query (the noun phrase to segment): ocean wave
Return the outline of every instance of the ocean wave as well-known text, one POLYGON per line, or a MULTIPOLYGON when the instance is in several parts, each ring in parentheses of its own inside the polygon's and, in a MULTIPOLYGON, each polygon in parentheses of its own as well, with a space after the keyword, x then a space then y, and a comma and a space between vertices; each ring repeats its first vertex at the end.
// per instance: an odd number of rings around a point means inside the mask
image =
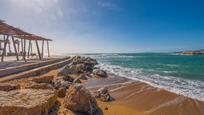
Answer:
POLYGON ((204 101, 204 82, 196 80, 190 80, 176 77, 170 76, 162 76, 158 74, 149 74, 145 73, 143 69, 125 68, 120 66, 107 64, 108 63, 101 63, 97 66, 100 68, 107 71, 108 72, 115 74, 119 76, 128 78, 134 80, 146 83, 150 85, 158 88, 162 88, 172 92, 192 98, 202 101, 204 101))
MULTIPOLYGON (((94 55, 89 55, 90 57, 95 58, 103 59, 103 58, 107 59, 108 58, 127 58, 125 59, 130 58, 130 59, 133 58, 141 58, 146 56, 139 56, 141 55, 135 56, 136 55, 132 56, 134 55, 128 55, 114 54, 96 54, 94 55)), ((86 55, 85 54, 85 56, 86 56, 86 55)))

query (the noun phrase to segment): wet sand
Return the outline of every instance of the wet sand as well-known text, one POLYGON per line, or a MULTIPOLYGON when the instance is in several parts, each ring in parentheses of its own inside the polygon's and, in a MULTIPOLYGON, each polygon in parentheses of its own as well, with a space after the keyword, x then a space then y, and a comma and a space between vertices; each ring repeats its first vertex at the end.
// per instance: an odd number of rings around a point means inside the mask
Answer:
POLYGON ((109 90, 111 95, 115 98, 115 101, 106 103, 103 103, 99 101, 99 104, 104 114, 105 115, 204 115, 204 102, 203 102, 176 94, 175 93, 169 92, 163 89, 156 88, 144 83, 130 80, 113 75, 109 75, 110 77, 106 79, 93 79, 84 84, 93 92, 95 92, 98 88, 107 86, 109 90))

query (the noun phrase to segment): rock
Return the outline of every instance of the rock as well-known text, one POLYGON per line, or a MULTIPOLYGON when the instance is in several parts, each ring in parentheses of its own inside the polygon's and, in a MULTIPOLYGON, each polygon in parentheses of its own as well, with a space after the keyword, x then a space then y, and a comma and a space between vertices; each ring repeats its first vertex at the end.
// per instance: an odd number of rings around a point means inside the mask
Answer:
POLYGON ((98 70, 94 70, 93 74, 97 77, 101 77, 104 78, 108 77, 107 73, 105 72, 107 71, 96 69, 98 70))
POLYGON ((75 83, 82 83, 80 79, 81 78, 77 78, 72 82, 75 83))
POLYGON ((53 77, 55 76, 42 76, 38 77, 35 77, 30 80, 37 83, 52 83, 53 77))
POLYGON ((57 89, 58 95, 58 97, 65 97, 67 89, 69 88, 72 83, 71 83, 67 81, 61 81, 57 89))
POLYGON ((63 88, 67 88, 65 89, 69 88, 69 87, 72 83, 68 81, 64 81, 62 78, 58 79, 56 78, 53 82, 54 88, 56 89, 63 88), (62 79, 62 80, 61 81, 61 79, 62 79))
POLYGON ((64 97, 66 94, 66 92, 69 87, 72 83, 68 81, 64 81, 62 77, 57 77, 53 79, 53 83, 54 87, 57 91, 58 97, 64 97))
POLYGON ((57 91, 57 93, 58 97, 62 97, 60 98, 65 97, 67 89, 65 88, 59 88, 57 91))
POLYGON ((68 75, 64 76, 62 76, 64 81, 74 82, 72 81, 75 80, 68 75))
POLYGON ((113 99, 110 95, 107 88, 105 86, 104 88, 100 88, 97 92, 96 96, 95 97, 100 99, 100 100, 105 102, 112 101, 113 101, 113 99))
POLYGON ((83 80, 87 80, 87 76, 88 78, 87 74, 80 74, 79 77, 79 79, 83 80))
POLYGON ((67 68, 69 68, 67 66, 69 65, 67 65, 61 69, 58 73, 57 76, 67 76, 68 74, 67 68))
MULTIPOLYGON (((62 106, 60 106, 58 111, 57 114, 58 115, 79 115, 77 114, 76 114, 68 109, 62 106)), ((55 113, 55 115, 56 115, 56 114, 55 113)), ((80 115, 81 115, 81 114, 80 113, 80 115)))
POLYGON ((85 72, 89 72, 89 73, 93 72, 93 70, 95 65, 91 63, 85 61, 84 64, 84 70, 85 72))
POLYGON ((93 114, 98 108, 98 106, 96 100, 87 89, 83 86, 79 84, 75 84, 71 86, 70 87, 66 94, 64 102, 64 106, 72 111, 76 112, 80 112, 85 113, 90 115, 94 115, 93 114))
POLYGON ((83 73, 84 71, 85 65, 83 64, 77 64, 76 66, 78 73, 83 73))
POLYGON ((0 115, 47 115, 49 110, 53 107, 56 101, 57 97, 53 90, 46 90, 28 89, 23 89, 21 90, 16 90, 7 92, 3 91, 0 91, 0 115))
POLYGON ((68 64, 70 65, 67 65, 63 68, 61 70, 58 74, 57 76, 66 76, 70 74, 78 74, 77 66, 72 64, 68 64))
POLYGON ((9 91, 13 90, 20 89, 20 85, 15 84, 1 83, 0 84, 0 90, 5 91, 9 91))

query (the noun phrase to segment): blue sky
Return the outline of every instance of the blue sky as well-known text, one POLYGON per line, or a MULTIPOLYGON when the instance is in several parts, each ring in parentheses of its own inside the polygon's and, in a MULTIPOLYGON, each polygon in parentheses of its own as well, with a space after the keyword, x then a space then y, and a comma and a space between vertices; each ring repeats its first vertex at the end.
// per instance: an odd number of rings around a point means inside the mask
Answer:
POLYGON ((0 0, 0 18, 4 20, 8 23, 31 33, 38 34, 55 40, 51 43, 53 53, 83 53, 88 52, 95 53, 130 52, 151 52, 170 51, 194 49, 199 49, 204 48, 204 0, 0 0))

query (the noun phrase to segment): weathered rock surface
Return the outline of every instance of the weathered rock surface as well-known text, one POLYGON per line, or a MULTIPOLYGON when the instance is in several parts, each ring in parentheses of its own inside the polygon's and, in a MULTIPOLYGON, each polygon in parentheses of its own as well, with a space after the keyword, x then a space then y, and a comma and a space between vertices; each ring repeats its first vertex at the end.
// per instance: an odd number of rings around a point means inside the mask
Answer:
POLYGON ((67 89, 65 88, 59 88, 57 91, 57 96, 61 98, 65 97, 66 95, 67 89))
POLYGON ((76 64, 77 72, 79 73, 83 73, 85 70, 85 65, 83 64, 76 64))
POLYGON ((58 98, 59 97, 65 97, 66 93, 67 90, 72 83, 68 81, 64 81, 63 77, 57 77, 53 79, 53 83, 54 87, 57 91, 58 98))
POLYGON ((74 79, 72 78, 68 75, 64 76, 62 76, 63 80, 66 81, 73 82, 74 79))
POLYGON ((21 84, 21 89, 47 89, 54 90, 54 88, 51 84, 45 83, 40 83, 30 82, 26 82, 28 83, 21 84))
POLYGON ((95 99, 87 89, 83 86, 79 84, 75 84, 71 86, 70 87, 67 93, 66 92, 66 96, 64 102, 64 106, 72 111, 76 112, 80 112, 92 115, 98 108, 98 107, 97 103, 95 99))
POLYGON ((105 88, 99 88, 101 89, 97 90, 97 93, 95 97, 100 99, 100 100, 105 102, 112 101, 113 101, 113 99, 110 95, 108 91, 108 88, 104 87, 105 88))
POLYGON ((77 78, 72 82, 75 83, 82 83, 80 79, 81 78, 77 78))
POLYGON ((20 85, 15 84, 1 83, 0 84, 0 90, 5 91, 9 91, 13 90, 20 89, 20 85))
POLYGON ((78 74, 77 66, 72 64, 72 63, 68 65, 61 69, 61 70, 58 74, 58 76, 66 76, 70 74, 78 74))
POLYGON ((62 88, 67 88, 65 89, 69 88, 69 87, 72 83, 68 81, 63 81, 65 80, 61 77, 55 77, 52 82, 53 82, 53 84, 56 90, 57 89, 62 88))
POLYGON ((53 90, 45 90, 27 89, 24 89, 20 90, 16 90, 7 92, 3 91, 0 91, 0 115, 47 115, 51 107, 55 104, 57 96, 56 95, 53 90))
POLYGON ((79 79, 83 80, 87 80, 88 79, 88 75, 84 73, 79 75, 79 79))
POLYGON ((31 81, 38 83, 52 83, 52 79, 53 81, 54 76, 39 76, 41 77, 37 77, 31 78, 31 81))
POLYGON ((105 78, 109 76, 107 74, 106 71, 98 69, 96 70, 94 70, 93 73, 96 77, 100 77, 105 78))

